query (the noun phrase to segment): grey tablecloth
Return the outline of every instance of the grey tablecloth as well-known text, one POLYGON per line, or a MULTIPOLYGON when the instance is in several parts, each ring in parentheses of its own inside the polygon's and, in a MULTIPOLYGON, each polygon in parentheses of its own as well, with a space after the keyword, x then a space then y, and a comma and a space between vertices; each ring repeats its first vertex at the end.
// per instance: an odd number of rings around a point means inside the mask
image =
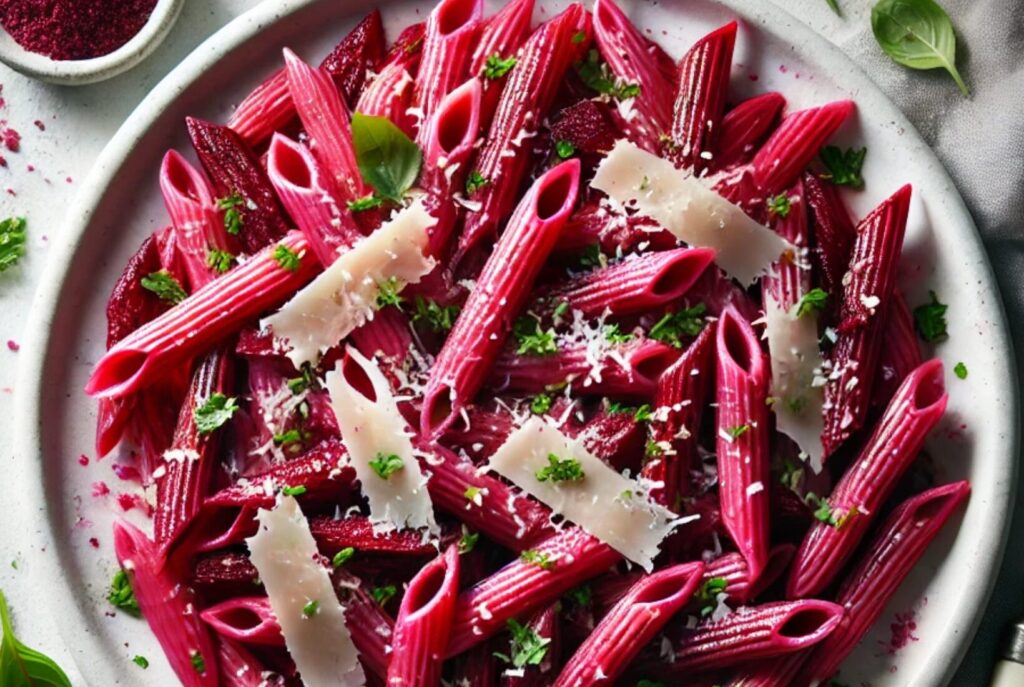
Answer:
MULTIPOLYGON (((963 98, 944 71, 918 72, 903 68, 890 61, 876 45, 870 27, 871 0, 839 0, 845 15, 840 19, 829 11, 824 0, 775 0, 808 23, 856 60, 906 114, 937 153, 954 179, 976 221, 996 272, 1011 325, 1020 370, 1024 370, 1024 239, 1024 45, 1024 3, 1020 0, 939 0, 951 16, 958 35, 960 71, 972 92, 970 99, 963 98)), ((958 687, 980 687, 988 684, 992 664, 998 654, 1001 636, 1010 623, 1024 618, 1024 509, 1019 498, 1005 561, 993 598, 978 635, 953 683, 958 687)))

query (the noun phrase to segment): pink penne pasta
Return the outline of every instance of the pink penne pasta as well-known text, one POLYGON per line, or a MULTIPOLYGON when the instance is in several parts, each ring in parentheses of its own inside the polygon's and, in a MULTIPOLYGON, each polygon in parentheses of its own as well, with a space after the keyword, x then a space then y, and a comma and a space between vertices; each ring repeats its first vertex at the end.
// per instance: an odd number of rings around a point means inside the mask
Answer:
POLYGON ((339 254, 353 245, 362 236, 350 213, 342 210, 330 189, 331 182, 323 176, 321 166, 306 147, 276 132, 272 137, 267 156, 267 174, 283 206, 308 241, 313 252, 322 265, 331 265, 339 254))
POLYGON ((654 485, 649 492, 653 500, 668 507, 675 506, 677 496, 689 493, 690 472, 697 464, 697 438, 707 397, 711 389, 714 375, 714 358, 717 322, 710 322, 684 353, 657 378, 650 427, 651 440, 662 450, 644 463, 641 474, 654 485))
POLYGON ((164 452, 162 467, 154 473, 156 485, 156 507, 153 520, 154 538, 162 547, 174 540, 187 523, 198 511, 210 488, 211 477, 219 457, 219 436, 202 434, 197 426, 196 412, 213 394, 229 392, 234 380, 232 360, 225 350, 215 350, 200 361, 193 374, 191 385, 178 418, 178 422, 170 448, 164 452))
MULTIPOLYGON (((194 293, 181 303, 143 326, 111 348, 96 365, 86 387, 87 393, 101 397, 122 397, 150 384, 184 361, 213 349, 220 340, 238 331, 245 322, 266 310, 282 303, 312 277, 319 267, 312 255, 301 259, 295 271, 282 267, 274 256, 276 246, 270 246, 243 264, 194 293)), ((308 254, 310 246, 301 234, 293 231, 278 244, 296 255, 308 254)))
POLYGON ((367 516, 357 515, 349 515, 338 520, 331 516, 317 516, 310 519, 310 530, 318 545, 318 549, 326 555, 332 555, 345 548, 351 547, 366 553, 377 553, 405 557, 433 557, 437 550, 431 542, 423 540, 422 534, 414 530, 397 530, 375 533, 371 521, 367 516))
POLYGON ((827 587, 835 578, 860 542, 898 480, 916 458, 926 436, 944 414, 948 398, 944 390, 942 362, 934 359, 923 364, 906 378, 889 404, 864 447, 828 497, 828 506, 831 514, 828 522, 816 522, 807 533, 795 557, 787 585, 787 594, 792 598, 814 595, 827 587))
POLYGON ((585 685, 613 684, 639 652, 689 599, 700 583, 704 566, 700 563, 687 563, 668 568, 641 578, 600 622, 588 638, 569 660, 554 683, 555 687, 581 687, 585 685))
POLYGON ((294 106, 288 86, 286 69, 281 68, 260 84, 238 105, 226 125, 238 134, 248 145, 257 145, 268 138, 276 131, 284 127, 291 121, 295 114, 294 106))
POLYGON ((645 338, 636 338, 621 344, 610 344, 595 353, 593 347, 583 343, 565 346, 555 353, 542 356, 516 353, 514 348, 506 348, 495 361, 487 385, 501 393, 515 393, 533 395, 563 384, 570 384, 572 395, 605 395, 649 400, 653 397, 659 376, 679 358, 679 351, 666 344, 645 338))
POLYGON ((795 185, 781 194, 786 200, 786 215, 773 215, 772 227, 776 233, 783 237, 798 249, 798 256, 787 257, 772 265, 769 273, 761 280, 765 297, 770 296, 774 302, 784 312, 790 312, 811 288, 811 277, 810 266, 799 258, 807 250, 809 240, 808 215, 804 199, 803 183, 799 179, 795 185))
MULTIPOLYGON (((483 10, 483 0, 440 0, 428 17, 423 43, 423 55, 418 73, 415 80, 411 104, 419 118, 415 128, 422 130, 421 124, 430 122, 434 113, 444 97, 467 77, 466 69, 480 29, 483 10)), ((417 140, 423 147, 425 138, 418 136, 417 140)))
POLYGON ((617 255, 646 249, 667 251, 679 246, 674 236, 651 219, 639 215, 625 216, 611 215, 607 208, 591 201, 579 209, 570 219, 559 238, 554 252, 566 257, 574 257, 596 245, 604 255, 617 255))
POLYGON ((773 128, 780 112, 786 104, 785 98, 777 92, 769 92, 741 102, 723 116, 717 141, 717 149, 711 161, 711 167, 716 170, 723 170, 750 160, 765 138, 773 128))
POLYGON ((880 335, 885 325, 884 308, 891 298, 909 210, 911 187, 906 185, 871 212, 859 224, 850 262, 848 283, 844 286, 837 340, 831 354, 831 369, 825 389, 825 427, 822 437, 824 456, 828 456, 854 432, 863 425, 871 397, 871 387, 876 376, 881 347, 880 335))
POLYGON ((447 656, 454 656, 489 638, 505 627, 507 621, 530 613, 551 603, 564 593, 608 568, 621 558, 620 554, 578 528, 573 527, 562 531, 534 547, 539 560, 549 561, 549 565, 544 566, 518 559, 461 593, 458 600, 447 656))
MULTIPOLYGON (((563 432, 581 439, 586 450, 621 472, 628 469, 632 475, 639 467, 644 459, 647 438, 644 423, 637 420, 632 409, 621 412, 610 412, 602 410, 583 424, 578 430, 567 422, 562 425, 563 432)), ((555 417, 560 417, 556 411, 552 412, 555 417)))
POLYGON ((662 676, 682 675, 694 672, 730 667, 737 662, 771 658, 799 651, 822 642, 839 626, 844 616, 844 609, 839 604, 809 599, 769 603, 758 606, 741 608, 720 620, 703 623, 691 630, 684 630, 680 639, 674 643, 672 661, 662 662, 652 661, 643 665, 654 674, 662 676))
POLYGON ((505 671, 501 676, 500 683, 501 687, 544 687, 551 684, 556 677, 560 667, 561 641, 561 602, 556 602, 527 617, 523 624, 528 630, 534 633, 542 641, 548 642, 543 658, 538 665, 526 667, 519 671, 511 669, 505 671))
POLYGON ((220 672, 220 686, 225 687, 283 687, 283 677, 271 675, 269 670, 248 651, 238 644, 224 638, 220 638, 217 643, 219 668, 220 672))
POLYGON ((645 38, 612 0, 597 0, 594 7, 594 37, 601 54, 607 62, 612 74, 622 83, 639 86, 639 94, 629 100, 630 113, 628 117, 619 115, 620 123, 632 142, 653 152, 660 148, 659 138, 672 129, 672 97, 675 92, 676 69, 672 61, 659 46, 645 38))
POLYGON ((722 520, 731 537, 747 561, 752 577, 758 577, 766 564, 768 551, 770 463, 767 401, 769 369, 753 328, 730 307, 723 314, 718 327, 716 344, 717 356, 717 458, 722 520))
POLYGON ((536 133, 538 126, 553 102, 559 82, 574 58, 579 46, 572 43, 572 37, 588 26, 589 16, 580 4, 573 4, 566 10, 537 29, 524 45, 503 89, 490 130, 473 166, 472 173, 479 177, 468 195, 472 201, 480 202, 480 209, 467 214, 466 225, 459 243, 460 256, 476 244, 482 237, 493 235, 513 210, 517 191, 526 174, 529 161, 525 141, 536 133))
POLYGON ((574 310, 578 310, 588 317, 599 316, 607 310, 614 315, 624 315, 654 310, 663 305, 681 298, 714 260, 714 250, 699 248, 678 248, 673 250, 648 253, 573 277, 553 289, 545 290, 541 297, 550 309, 565 301, 574 310))
POLYGON ((732 21, 698 40, 682 58, 679 68, 679 83, 673 108, 670 155, 676 165, 684 169, 692 169, 698 175, 711 165, 717 151, 717 144, 727 96, 738 22, 732 21))
POLYGON ((876 378, 873 383, 871 405, 876 406, 885 406, 895 393, 898 387, 910 373, 921 365, 922 357, 913 319, 904 297, 898 288, 894 288, 892 297, 886 308, 886 323, 882 334, 885 344, 880 352, 876 378))
POLYGON ((325 177, 339 200, 345 201, 363 197, 366 192, 356 160, 348 111, 330 76, 321 70, 312 68, 286 48, 284 52, 289 88, 297 113, 310 139, 311 150, 325 172, 325 177))
POLYGON ((435 436, 445 428, 454 414, 471 401, 484 382, 484 373, 496 358, 511 328, 513 319, 518 315, 541 268, 576 201, 580 171, 579 160, 571 160, 560 164, 536 180, 516 210, 483 270, 431 370, 421 412, 421 432, 427 436, 435 436))
POLYGON ((843 291, 842 280, 849 267, 852 247, 857 231, 841 198, 836 187, 812 174, 804 174, 804 195, 813 225, 816 245, 811 254, 823 289, 830 294, 834 294, 833 301, 837 303, 841 301, 839 294, 843 291))
POLYGON ((366 589, 366 585, 357 577, 339 569, 333 573, 336 591, 345 608, 346 623, 362 662, 368 671, 382 680, 386 677, 391 651, 394 623, 392 619, 366 589))
POLYGON ((195 601, 193 592, 172 574, 170 566, 166 566, 157 546, 137 528, 124 520, 118 520, 114 525, 114 548, 119 563, 128 576, 138 605, 150 628, 160 644, 172 668, 184 687, 215 687, 218 683, 218 653, 212 637, 193 609, 195 601))
POLYGON ((463 687, 493 687, 499 681, 499 670, 498 659, 494 656, 495 650, 493 641, 480 644, 459 655, 453 659, 454 664, 453 683, 463 687))
POLYGON ((279 623, 274 615, 267 597, 237 597, 209 606, 200 613, 201 619, 220 637, 248 644, 284 647, 284 640, 279 623))
POLYGON ((177 245, 184 258, 183 265, 188 277, 189 286, 193 289, 200 288, 219 273, 210 267, 207 256, 210 250, 229 251, 231 247, 216 207, 212 192, 204 176, 174 150, 169 150, 161 163, 160 184, 165 206, 177 234, 177 245))
POLYGON ((371 116, 381 116, 388 119, 408 135, 414 135, 414 121, 407 113, 412 93, 413 79, 408 70, 407 63, 397 62, 385 66, 374 76, 362 93, 354 111, 371 116))
POLYGON ((843 621, 832 635, 816 648, 805 665, 797 684, 819 684, 833 675, 843 661, 880 616, 889 600, 945 524, 968 497, 970 489, 968 482, 960 481, 926 491, 902 503, 890 516, 875 536, 864 558, 847 576, 840 588, 836 600, 847 611, 843 621))
POLYGON ((755 155, 751 163, 754 184, 769 196, 779 193, 794 183, 803 170, 814 158, 822 146, 838 129, 852 113, 855 107, 852 101, 844 100, 800 111, 787 116, 755 155))
POLYGON ((459 585, 459 554, 457 545, 451 545, 445 553, 423 568, 410 582, 404 594, 392 637, 392 650, 387 675, 387 685, 432 687, 440 684, 442 663, 453 621, 459 585))
MULTIPOLYGON (((504 60, 516 56, 520 48, 529 35, 535 0, 512 0, 482 25, 474 49, 468 73, 473 76, 482 76, 488 61, 498 59, 504 60)), ((507 75, 483 79, 483 96, 481 112, 481 120, 485 128, 489 126, 506 79, 507 75)))
POLYGON ((758 576, 753 576, 744 556, 736 553, 725 554, 707 564, 703 576, 703 582, 717 578, 724 581, 725 587, 723 591, 726 595, 728 604, 743 605, 759 595, 764 589, 770 586, 786 571, 795 552, 796 547, 790 544, 779 544, 771 549, 764 567, 758 576))
POLYGON ((813 648, 802 651, 795 652, 770 660, 759 662, 756 666, 740 671, 740 674, 728 683, 727 687, 797 687, 796 680, 801 668, 808 658, 809 654, 813 652, 813 648))

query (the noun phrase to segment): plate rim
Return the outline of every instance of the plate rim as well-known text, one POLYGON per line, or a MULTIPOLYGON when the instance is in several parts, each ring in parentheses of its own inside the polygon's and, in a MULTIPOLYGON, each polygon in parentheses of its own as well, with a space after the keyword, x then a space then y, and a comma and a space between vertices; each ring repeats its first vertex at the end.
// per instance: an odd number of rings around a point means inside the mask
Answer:
MULTIPOLYGON (((30 539, 16 529, 14 539, 37 565, 43 585, 62 603, 48 604, 46 611, 60 630, 60 638, 80 675, 80 648, 67 640, 66 633, 86 619, 62 577, 57 556, 54 510, 62 506, 49 504, 44 491, 42 386, 50 352, 50 329, 63 300, 69 269, 85 241, 95 212, 107 188, 131 156, 134 143, 149 131, 161 113, 210 68, 257 37, 266 27, 323 0, 265 0, 213 33, 167 74, 135 108, 101 152, 66 217, 59 242, 53 246, 32 303, 14 401, 16 423, 25 430, 15 435, 15 481, 28 504, 43 504, 34 517, 44 516, 45 522, 37 522, 30 539), (54 617, 57 606, 63 607, 62 618, 54 617)), ((1014 381, 1007 390, 1008 404, 1001 410, 1009 438, 999 458, 1007 478, 1006 490, 995 490, 989 510, 996 513, 999 521, 976 535, 984 557, 976 562, 974 578, 985 581, 968 587, 955 614, 964 624, 937 637, 930 655, 944 659, 931 661, 919 670, 929 684, 940 685, 950 682, 972 641, 995 587, 997 573, 1003 560, 1017 488, 1021 434, 1016 364, 1003 297, 979 232, 953 179, 912 123, 858 64, 837 46, 772 0, 711 0, 744 18, 751 27, 774 35, 791 44, 795 54, 814 64, 826 62, 843 68, 843 85, 856 92, 859 106, 864 99, 877 115, 905 129, 905 142, 930 169, 929 175, 946 187, 942 197, 958 232, 957 239, 975 266, 971 273, 986 280, 994 311, 993 349, 1004 353, 996 376, 1014 381)), ((345 9, 354 16, 367 2, 353 2, 345 9)))

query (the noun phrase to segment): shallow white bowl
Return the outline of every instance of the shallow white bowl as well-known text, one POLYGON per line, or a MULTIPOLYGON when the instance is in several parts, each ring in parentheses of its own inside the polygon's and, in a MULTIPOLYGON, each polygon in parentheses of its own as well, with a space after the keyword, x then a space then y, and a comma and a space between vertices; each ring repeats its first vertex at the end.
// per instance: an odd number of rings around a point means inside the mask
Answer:
MULTIPOLYGON (((13 516, 12 532, 40 578, 35 607, 49 612, 89 685, 176 683, 146 626, 122 614, 108 618, 105 590, 116 564, 111 550, 110 525, 119 510, 113 502, 90 497, 91 483, 105 479, 117 492, 127 488, 110 473, 110 459, 79 467, 76 456, 92 454, 96 404, 81 393, 90 369, 103 352, 105 299, 123 265, 145 236, 166 221, 156 182, 160 158, 169 145, 188 151, 182 117, 189 114, 224 120, 231 105, 280 64, 280 48, 288 44, 315 61, 374 5, 367 0, 271 0, 239 18, 204 43, 151 93, 108 145, 70 213, 62 244, 55 247, 34 307, 29 339, 20 356, 24 367, 19 386, 18 459, 5 477, 5 488, 21 490, 36 507, 13 516), (144 674, 130 662, 135 653, 148 657, 152 667, 144 674), (89 537, 98 537, 99 550, 89 545, 89 537)), ((700 34, 738 15, 743 19, 733 81, 734 98, 766 90, 782 90, 794 108, 850 96, 859 104, 859 117, 839 137, 843 144, 867 145, 866 190, 848 196, 861 215, 907 180, 914 184, 915 195, 901 269, 901 282, 911 304, 926 302, 928 289, 936 289, 947 303, 951 338, 935 352, 945 361, 951 398, 948 414, 927 445, 941 482, 967 477, 975 486, 967 510, 948 525, 844 670, 842 682, 853 685, 932 687, 949 681, 968 645, 989 596, 1002 553, 1016 473, 1018 438, 1016 376, 1000 299, 976 230, 947 173, 902 115, 846 56, 768 0, 670 0, 659 3, 636 1, 623 3, 634 19, 678 57, 700 34), (914 611, 917 639, 893 657, 881 649, 894 613, 914 611), (964 361, 971 374, 961 382, 950 373, 955 362, 964 361)), ((382 6, 389 35, 430 11, 426 1, 395 0, 382 6)), ((566 2, 542 0, 538 18, 548 18, 566 2)))
POLYGON ((106 55, 82 60, 56 60, 24 49, 0 25, 0 60, 13 69, 33 78, 61 85, 82 85, 99 82, 116 76, 128 70, 150 55, 163 40, 176 21, 184 4, 184 0, 157 0, 150 16, 139 32, 121 47, 106 55))

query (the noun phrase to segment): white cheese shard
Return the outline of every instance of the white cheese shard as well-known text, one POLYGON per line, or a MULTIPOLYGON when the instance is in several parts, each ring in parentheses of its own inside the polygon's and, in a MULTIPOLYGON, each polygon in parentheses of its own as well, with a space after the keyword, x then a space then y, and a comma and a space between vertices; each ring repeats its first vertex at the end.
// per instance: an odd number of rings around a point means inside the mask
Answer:
POLYGON ((646 498, 642 484, 617 472, 585 449, 582 443, 567 436, 546 421, 534 415, 513 433, 490 459, 488 467, 629 559, 650 572, 661 542, 677 524, 674 513, 646 498), (579 462, 585 477, 578 481, 541 481, 536 474, 549 465, 550 454, 562 460, 572 459, 579 462))
POLYGON ((359 367, 372 387, 375 399, 368 398, 363 392, 353 386, 339 368, 327 373, 325 383, 349 459, 361 483, 362 492, 368 501, 371 521, 375 533, 411 528, 415 529, 426 528, 432 534, 440 533, 434 519, 432 503, 426 488, 427 480, 420 468, 406 424, 386 378, 374 362, 365 358, 351 346, 346 353, 359 367), (370 464, 379 457, 394 455, 401 461, 403 467, 384 478, 370 464))
POLYGON ((728 201, 691 174, 678 169, 670 162, 646 151, 625 140, 620 140, 600 164, 591 185, 621 204, 635 206, 639 213, 654 220, 681 240, 692 246, 712 248, 716 250, 715 262, 729 275, 745 285, 751 284, 785 253, 796 251, 795 247, 768 228, 752 219, 738 206, 728 201))
POLYGON ((772 404, 778 430, 790 437, 807 457, 807 461, 816 474, 821 471, 823 450, 821 440, 824 429, 823 413, 824 387, 814 383, 815 378, 822 374, 823 360, 819 346, 817 319, 809 312, 798 318, 794 312, 785 312, 766 290, 764 299, 766 334, 770 354, 772 382, 771 395, 776 401, 772 404))
POLYGON ((267 592, 272 610, 280 625, 287 649, 295 663, 304 685, 308 687, 362 687, 367 682, 345 620, 344 610, 337 598, 327 571, 320 561, 315 542, 306 519, 294 497, 280 496, 272 510, 260 509, 257 514, 259 528, 256 535, 246 540, 252 561, 267 592))
POLYGON ((315 362, 321 353, 338 343, 355 329, 374 317, 380 285, 394 279, 399 288, 418 281, 435 266, 434 258, 424 255, 428 242, 427 229, 438 221, 426 211, 421 200, 417 200, 337 259, 322 273, 294 296, 276 313, 261 322, 261 326, 270 328, 276 339, 285 339, 290 345, 289 357, 297 367, 306 362, 315 362))

